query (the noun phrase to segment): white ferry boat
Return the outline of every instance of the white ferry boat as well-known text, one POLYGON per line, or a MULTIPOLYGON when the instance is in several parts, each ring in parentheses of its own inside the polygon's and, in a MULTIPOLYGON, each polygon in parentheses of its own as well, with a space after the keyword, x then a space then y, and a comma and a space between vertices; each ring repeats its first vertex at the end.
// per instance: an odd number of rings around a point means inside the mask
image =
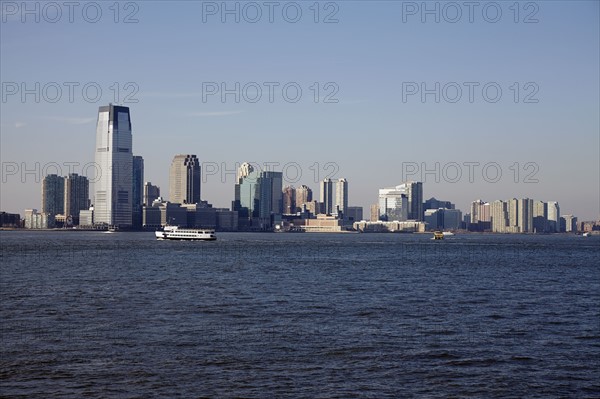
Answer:
POLYGON ((157 239, 160 240, 168 239, 175 240, 194 240, 213 241, 217 239, 216 235, 214 230, 206 229, 185 228, 181 228, 177 226, 165 226, 163 230, 156 231, 155 234, 157 239))

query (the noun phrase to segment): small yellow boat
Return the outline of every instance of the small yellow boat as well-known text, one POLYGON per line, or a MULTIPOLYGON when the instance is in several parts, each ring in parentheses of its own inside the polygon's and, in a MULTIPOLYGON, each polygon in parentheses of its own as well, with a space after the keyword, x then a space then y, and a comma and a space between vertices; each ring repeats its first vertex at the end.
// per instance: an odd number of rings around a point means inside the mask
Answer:
POLYGON ((435 231, 434 234, 433 239, 436 240, 440 240, 444 239, 444 235, 442 231, 435 231))

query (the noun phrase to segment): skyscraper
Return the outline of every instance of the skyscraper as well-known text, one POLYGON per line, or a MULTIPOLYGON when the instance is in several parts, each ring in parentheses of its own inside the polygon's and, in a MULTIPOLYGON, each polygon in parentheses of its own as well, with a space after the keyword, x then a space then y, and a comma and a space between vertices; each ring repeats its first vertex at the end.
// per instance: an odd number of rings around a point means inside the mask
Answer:
POLYGON ((501 200, 497 200, 492 202, 490 208, 491 219, 492 229, 493 232, 504 233, 507 231, 508 222, 508 218, 507 203, 501 200))
POLYGON ((95 164, 100 168, 100 176, 95 183, 94 218, 96 223, 104 223, 117 226, 126 227, 131 226, 132 222, 132 131, 129 107, 111 105, 99 107, 96 137, 95 164))
POLYGON ((548 201, 547 204, 548 231, 553 233, 560 232, 560 208, 558 202, 554 201, 548 201))
POLYGON ((261 172, 253 168, 249 163, 244 162, 238 170, 238 181, 235 187, 235 199, 233 203, 233 210, 238 212, 240 222, 239 227, 242 229, 246 228, 257 229, 270 229, 277 220, 280 219, 283 208, 282 172, 265 171, 261 172))
POLYGON ((286 186, 283 190, 283 214, 296 214, 296 189, 292 186, 286 186))
POLYGON ((331 179, 324 179, 320 185, 320 201, 322 205, 321 212, 329 215, 333 213, 333 183, 331 179))
POLYGON ((41 213, 45 213, 53 215, 64 213, 64 197, 65 189, 64 178, 54 174, 52 174, 45 177, 42 182, 42 200, 41 213))
POLYGON ((132 194, 132 225, 136 228, 141 228, 143 220, 142 210, 144 187, 144 159, 140 156, 133 156, 132 194))
POLYGON ((519 232, 519 227, 518 223, 519 211, 518 200, 515 198, 507 200, 508 223, 507 230, 510 233, 514 233, 519 232))
POLYGON ((406 194, 405 187, 402 185, 392 187, 379 189, 379 220, 388 221, 404 221, 408 220, 408 198, 406 194))
POLYGON ((151 182, 145 182, 144 186, 143 203, 143 204, 147 206, 151 206, 153 201, 160 197, 160 189, 158 186, 154 186, 151 182))
POLYGON ((547 231, 547 219, 548 215, 547 204, 542 201, 534 201, 533 204, 533 231, 537 233, 542 233, 547 231))
POLYGON ((268 171, 262 171, 259 176, 259 216, 263 228, 270 228, 277 217, 280 217, 283 211, 283 198, 282 185, 283 179, 282 172, 268 171))
POLYGON ((405 188, 405 192, 408 199, 408 219, 413 220, 422 221, 424 216, 423 207, 423 182, 408 182, 403 184, 405 188))
POLYGON ((347 212, 348 206, 348 181, 344 178, 340 178, 336 183, 335 206, 335 210, 338 210, 344 214, 347 212))
POLYGON ((188 155, 180 154, 175 156, 171 164, 170 171, 170 201, 173 203, 188 204, 200 203, 201 199, 201 167, 198 158, 194 155, 188 155))
POLYGON ((81 210, 88 210, 89 206, 89 181, 87 177, 73 173, 68 175, 65 179, 64 200, 64 212, 65 216, 78 219, 81 210))
MULTIPOLYGON (((233 204, 233 210, 238 212, 239 219, 246 219, 250 220, 255 217, 258 217, 259 208, 258 207, 258 183, 259 171, 255 171, 252 165, 246 162, 244 162, 238 169, 238 178, 235 187, 235 198, 233 204)), ((240 227, 244 227, 244 222, 242 222, 240 227)))
POLYGON ((476 200, 471 203, 471 209, 470 222, 473 223, 486 222, 490 222, 491 220, 490 204, 481 200, 476 200))
POLYGON ((132 187, 132 203, 134 206, 140 206, 143 204, 144 184, 144 159, 140 156, 133 156, 133 164, 132 187))
POLYGON ((308 186, 304 185, 303 185, 296 189, 296 198, 295 202, 297 210, 299 209, 301 210, 303 204, 307 204, 313 201, 313 198, 312 191, 308 186))
POLYGON ((518 222, 519 232, 524 233, 533 232, 533 199, 524 198, 526 199, 519 199, 518 202, 519 211, 518 214, 518 222))

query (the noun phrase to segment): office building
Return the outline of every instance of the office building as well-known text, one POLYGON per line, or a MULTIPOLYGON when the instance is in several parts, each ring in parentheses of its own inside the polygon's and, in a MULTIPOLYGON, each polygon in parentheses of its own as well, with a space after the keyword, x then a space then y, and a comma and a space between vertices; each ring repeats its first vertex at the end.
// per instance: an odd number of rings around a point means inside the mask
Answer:
POLYGON ((64 213, 66 217, 71 219, 75 224, 79 224, 79 215, 81 210, 86 210, 90 207, 89 200, 89 181, 87 177, 72 173, 67 176, 64 180, 65 191, 64 192, 64 213))
POLYGON ((132 148, 132 128, 129 107, 111 105, 99 107, 96 136, 95 163, 100 169, 100 175, 95 182, 94 218, 96 223, 102 223, 122 227, 130 227, 132 223, 132 165, 133 161, 132 148))
POLYGON ((321 212, 325 214, 330 215, 334 212, 333 205, 333 181, 330 179, 324 179, 320 184, 320 194, 321 212))
POLYGON ((262 171, 259 176, 259 180, 258 184, 259 188, 259 218, 261 221, 263 227, 269 229, 280 219, 283 212, 283 193, 282 189, 283 177, 282 172, 268 171, 262 171))
POLYGON ((340 178, 336 183, 335 198, 334 213, 341 212, 345 217, 348 207, 348 181, 344 178, 340 178))
POLYGON ((64 178, 54 174, 52 174, 45 177, 42 182, 42 202, 41 213, 51 214, 49 215, 64 214, 64 203, 65 185, 64 178))
POLYGON ((152 185, 152 183, 150 182, 145 182, 144 185, 143 201, 143 205, 151 205, 153 201, 160 197, 160 187, 152 185))
POLYGON ((170 189, 169 198, 171 203, 189 204, 200 203, 201 199, 201 165, 196 155, 179 154, 175 156, 171 164, 169 178, 170 189))
POLYGON ((408 206, 408 198, 406 194, 406 190, 404 185, 401 185, 393 187, 379 189, 378 220, 387 221, 404 221, 408 220, 409 211, 408 206))
POLYGON ((457 209, 447 209, 443 208, 442 211, 443 218, 442 220, 443 228, 447 230, 456 230, 461 228, 462 220, 462 212, 457 209))
POLYGON ((220 208, 216 209, 217 223, 217 231, 238 231, 238 215, 237 211, 232 211, 228 209, 223 209, 220 208))
POLYGON ((261 172, 254 169, 252 165, 245 161, 238 170, 238 181, 235 187, 235 197, 232 210, 238 212, 239 219, 239 228, 243 230, 270 230, 281 218, 283 207, 283 192, 282 185, 283 179, 282 172, 266 171, 261 172))
POLYGON ((345 220, 346 220, 350 223, 363 220, 363 207, 357 206, 348 206, 346 211, 344 215, 345 220))
POLYGON ((298 188, 296 188, 296 196, 295 203, 297 212, 298 211, 302 211, 302 206, 309 203, 313 201, 313 196, 312 191, 308 186, 304 185, 303 185, 298 188))
POLYGON ((491 208, 490 204, 479 199, 480 200, 473 201, 471 204, 470 214, 471 216, 470 222, 475 224, 481 222, 491 222, 491 208))
POLYGON ((443 209, 441 208, 439 209, 426 209, 424 212, 424 221, 427 225, 427 229, 431 231, 443 229, 443 219, 442 215, 443 209))
POLYGON ((94 209, 95 208, 91 207, 89 209, 85 210, 80 210, 79 215, 79 226, 85 226, 90 227, 94 225, 94 209))
POLYGON ((519 232, 526 233, 533 232, 533 200, 526 198, 524 199, 518 199, 518 224, 519 232))
POLYGON ((560 232, 560 208, 558 202, 554 201, 548 201, 547 204, 547 222, 548 232, 553 233, 560 232))
POLYGON ((286 186, 283 190, 283 214, 296 214, 296 189, 292 186, 286 186))
POLYGON ((424 210, 431 209, 438 209, 442 208, 447 209, 455 209, 455 204, 451 203, 450 201, 446 201, 438 200, 434 197, 432 197, 424 202, 424 210))
POLYGON ((178 203, 173 203, 165 201, 160 197, 149 206, 144 206, 142 211, 143 219, 143 227, 147 229, 153 229, 163 227, 169 225, 184 227, 187 227, 187 209, 178 203))
POLYGON ((422 182, 408 182, 403 184, 408 201, 408 220, 423 221, 423 186, 422 182))
POLYGON ((576 232, 578 231, 577 222, 577 217, 576 217, 572 215, 564 215, 563 217, 565 221, 565 227, 564 231, 567 232, 576 232))
POLYGON ((533 201, 533 232, 538 233, 543 233, 548 231, 547 223, 547 219, 548 215, 547 208, 547 204, 542 201, 533 201))
POLYGON ((379 221, 379 204, 372 204, 370 207, 370 221, 373 222, 379 221))
POLYGON ((142 212, 144 188, 144 159, 140 156, 133 156, 132 165, 132 223, 133 227, 138 229, 142 227, 142 212))
POLYGON ((20 214, 16 214, 8 213, 4 211, 0 212, 0 227, 11 228, 17 228, 21 227, 21 221, 20 214))
POLYGON ((501 200, 497 200, 492 202, 490 206, 491 222, 491 227, 493 232, 503 233, 507 232, 508 220, 508 212, 507 203, 501 200))
POLYGON ((361 232, 383 233, 418 232, 425 232, 426 223, 419 221, 376 221, 374 222, 360 221, 353 224, 354 229, 361 232))

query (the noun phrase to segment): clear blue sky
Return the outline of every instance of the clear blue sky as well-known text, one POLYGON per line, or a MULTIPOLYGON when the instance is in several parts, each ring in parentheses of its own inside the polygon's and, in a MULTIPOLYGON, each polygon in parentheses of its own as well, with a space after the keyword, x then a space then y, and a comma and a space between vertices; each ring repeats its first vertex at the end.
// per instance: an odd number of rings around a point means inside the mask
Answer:
MULTIPOLYGON (((402 183, 403 163, 414 162, 433 170, 437 162, 451 180, 456 176, 453 162, 462 166, 463 176, 453 183, 439 170, 439 184, 433 172, 425 177, 424 196, 453 201, 465 212, 470 201, 480 198, 488 201, 518 197, 560 201, 562 213, 573 213, 582 220, 597 219, 600 214, 599 24, 600 14, 598 1, 545 1, 520 3, 517 24, 513 2, 497 2, 503 15, 494 23, 496 9, 483 1, 474 10, 472 23, 466 6, 455 23, 456 10, 443 3, 427 2, 429 8, 440 8, 440 23, 420 9, 423 2, 345 1, 318 3, 320 23, 314 23, 314 2, 298 2, 303 15, 297 23, 286 22, 281 10, 288 3, 286 18, 294 18, 293 4, 281 1, 269 23, 268 8, 259 2, 263 16, 256 24, 245 20, 255 17, 255 10, 240 2, 240 23, 234 22, 234 15, 206 14, 222 2, 153 2, 120 3, 119 23, 114 22, 113 2, 99 2, 103 14, 97 23, 87 22, 95 17, 95 9, 88 7, 85 19, 81 6, 74 11, 72 24, 66 7, 58 21, 56 11, 40 3, 38 23, 31 14, 23 24, 21 2, 2 2, 0 69, 4 97, 1 104, 1 157, 4 164, 0 208, 11 213, 40 207, 40 188, 35 171, 20 178, 21 169, 57 163, 79 162, 78 168, 94 159, 96 109, 114 100, 114 81, 120 89, 120 103, 135 83, 137 103, 123 103, 131 108, 135 154, 145 157, 145 180, 158 184, 168 197, 168 166, 176 153, 194 153, 203 161, 234 169, 236 162, 295 162, 302 167, 302 178, 294 185, 307 184, 317 193, 314 164, 318 161, 321 179, 328 173, 323 166, 330 161, 339 166, 336 176, 349 179, 350 204, 366 206, 375 202, 378 188, 402 183), (202 99, 207 82, 225 83, 231 88, 251 82, 279 82, 272 104, 265 85, 262 99, 256 103, 246 101, 257 93, 250 88, 237 104, 231 94, 222 102, 219 94, 202 99), (405 95, 412 82, 432 88, 454 82, 463 88, 462 98, 454 104, 455 86, 449 85, 437 104, 433 96, 405 95), (38 104, 33 95, 8 94, 22 83, 34 89, 36 81, 47 87, 38 104), (286 102, 280 87, 294 81, 304 90, 298 103, 286 102), (99 102, 85 101, 81 86, 94 81, 103 91, 99 102), (498 182, 485 181, 481 166, 494 162, 501 167, 502 177, 498 182), (482 87, 491 81, 488 100, 495 96, 494 86, 502 88, 502 95, 495 104, 483 98, 482 87), (49 102, 56 96, 50 81, 63 86, 62 95, 55 103, 49 102), (471 182, 464 162, 479 162, 471 182), (70 102, 65 82, 78 82, 70 102), (469 101, 466 82, 475 82, 473 103, 469 101), (326 95, 337 87, 336 103, 325 103, 326 95), (312 83, 319 82, 320 92, 315 104, 312 83), (122 23, 131 12, 138 23, 122 23), (331 12, 338 23, 322 23, 331 12), (530 171, 537 182, 525 182, 530 171), (515 182, 515 161, 521 170, 515 182), (11 175, 14 164, 19 166, 18 175, 11 175), (520 87, 515 104, 515 83, 520 87)), ((235 182, 231 173, 223 183, 219 176, 207 176, 201 196, 216 206, 230 207, 235 182)), ((496 171, 491 167, 486 177, 492 181, 496 171)))

